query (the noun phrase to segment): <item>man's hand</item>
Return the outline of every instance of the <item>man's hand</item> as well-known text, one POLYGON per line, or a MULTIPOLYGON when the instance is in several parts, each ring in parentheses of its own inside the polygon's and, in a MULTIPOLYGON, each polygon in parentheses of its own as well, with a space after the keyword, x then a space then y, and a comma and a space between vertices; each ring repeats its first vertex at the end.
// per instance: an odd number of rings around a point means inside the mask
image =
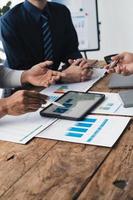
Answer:
POLYGON ((117 65, 115 67, 111 68, 110 69, 108 64, 106 67, 106 68, 110 74, 110 72, 112 73, 116 73, 124 75, 129 75, 133 74, 133 53, 123 52, 125 53, 122 53, 116 56, 112 57, 112 61, 118 61, 117 65))
POLYGON ((48 69, 49 66, 53 64, 53 62, 51 61, 47 61, 43 62, 34 66, 30 69, 26 71, 23 72, 21 78, 22 85, 23 84, 29 83, 35 86, 43 87, 47 87, 52 84, 53 84, 57 81, 59 80, 62 75, 62 73, 60 72, 55 71, 48 69))
POLYGON ((63 79, 62 77, 62 81, 65 82, 71 83, 72 82, 81 82, 86 81, 90 79, 92 75, 92 66, 97 62, 95 61, 91 61, 81 58, 82 59, 73 60, 69 59, 68 61, 70 65, 65 71, 64 69, 64 71, 66 75, 63 79))
POLYGON ((5 114, 11 115, 15 115, 15 116, 23 114, 28 112, 32 112, 36 111, 40 108, 42 104, 46 103, 47 96, 46 96, 34 91, 29 91, 21 90, 19 91, 18 91, 11 96, 7 98, 3 99, 4 103, 4 110, 6 110, 5 114))
POLYGON ((133 63, 133 53, 125 52, 122 53, 116 56, 112 57, 112 61, 116 61, 119 60, 119 64, 128 64, 133 63))
POLYGON ((133 74, 133 63, 129 63, 131 64, 120 64, 119 66, 119 64, 111 70, 110 68, 109 72, 113 72, 124 75, 125 76, 127 76, 133 74))

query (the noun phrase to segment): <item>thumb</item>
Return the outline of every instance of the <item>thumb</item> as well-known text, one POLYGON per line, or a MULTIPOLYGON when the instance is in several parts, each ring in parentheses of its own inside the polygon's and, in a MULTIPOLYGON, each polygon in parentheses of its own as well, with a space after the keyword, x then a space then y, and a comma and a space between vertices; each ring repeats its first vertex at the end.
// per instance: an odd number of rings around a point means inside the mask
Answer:
POLYGON ((112 61, 114 61, 119 60, 124 58, 124 55, 122 54, 118 54, 118 55, 111 57, 112 61))
POLYGON ((39 64, 41 68, 46 68, 52 65, 54 63, 51 61, 46 61, 42 62, 39 64))

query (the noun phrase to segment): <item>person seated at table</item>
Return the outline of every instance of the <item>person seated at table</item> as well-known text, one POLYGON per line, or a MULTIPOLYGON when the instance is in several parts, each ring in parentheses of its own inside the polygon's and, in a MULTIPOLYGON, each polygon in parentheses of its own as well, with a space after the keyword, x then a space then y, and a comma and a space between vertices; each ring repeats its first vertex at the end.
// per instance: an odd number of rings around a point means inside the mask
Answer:
POLYGON ((78 41, 77 34, 74 28, 71 17, 70 12, 65 6, 54 2, 48 2, 45 0, 24 0, 26 1, 17 5, 1 17, 1 30, 2 40, 7 59, 9 68, 19 69, 20 70, 29 68, 37 63, 41 62, 45 60, 52 60, 54 65, 50 68, 54 70, 59 70, 60 63, 65 63, 62 69, 66 73, 66 77, 62 77, 61 82, 78 82, 85 81, 90 79, 92 74, 92 69, 90 66, 96 61, 91 61, 83 58, 78 48, 78 41))
MULTIPOLYGON (((47 69, 53 63, 49 61, 34 65, 31 69, 23 71, 19 71, 6 68, 5 67, 1 65, 0 68, 0 88, 9 87, 17 87, 22 86, 29 83, 36 86, 47 87, 55 82, 60 79, 61 74, 62 73, 47 69)), ((20 90, 15 93, 11 96, 7 98, 0 99, 0 118, 8 114, 9 115, 18 115, 23 114, 29 112, 37 111, 41 106, 43 104, 46 102, 47 96, 39 93, 40 92, 32 91, 20 90)))
POLYGON ((109 66, 107 66, 107 69, 109 69, 108 71, 111 72, 115 72, 119 74, 125 75, 125 76, 133 74, 133 53, 128 52, 124 52, 122 53, 121 53, 116 56, 112 57, 112 61, 118 61, 117 65, 114 67, 110 69, 109 68, 109 66))

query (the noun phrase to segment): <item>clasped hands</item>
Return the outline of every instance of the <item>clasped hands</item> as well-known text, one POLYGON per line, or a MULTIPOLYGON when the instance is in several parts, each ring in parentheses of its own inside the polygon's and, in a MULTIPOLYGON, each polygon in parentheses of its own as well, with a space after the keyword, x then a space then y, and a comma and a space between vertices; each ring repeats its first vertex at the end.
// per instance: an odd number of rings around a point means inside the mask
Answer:
POLYGON ((82 58, 81 59, 77 59, 75 60, 69 59, 68 62, 70 65, 68 68, 63 71, 65 73, 65 77, 64 75, 61 80, 62 80, 62 82, 68 83, 77 82, 81 82, 86 81, 90 79, 93 73, 92 66, 94 66, 95 65, 97 61, 95 60, 89 60, 82 58))

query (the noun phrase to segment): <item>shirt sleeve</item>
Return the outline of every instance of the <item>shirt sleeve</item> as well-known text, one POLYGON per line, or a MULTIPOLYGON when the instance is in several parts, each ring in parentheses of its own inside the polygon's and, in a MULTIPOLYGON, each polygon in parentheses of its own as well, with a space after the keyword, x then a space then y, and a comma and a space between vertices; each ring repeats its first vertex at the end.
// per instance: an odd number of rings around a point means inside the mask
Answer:
POLYGON ((21 85, 21 76, 23 71, 13 70, 5 67, 1 65, 0 66, 0 88, 11 88, 20 87, 21 85))

